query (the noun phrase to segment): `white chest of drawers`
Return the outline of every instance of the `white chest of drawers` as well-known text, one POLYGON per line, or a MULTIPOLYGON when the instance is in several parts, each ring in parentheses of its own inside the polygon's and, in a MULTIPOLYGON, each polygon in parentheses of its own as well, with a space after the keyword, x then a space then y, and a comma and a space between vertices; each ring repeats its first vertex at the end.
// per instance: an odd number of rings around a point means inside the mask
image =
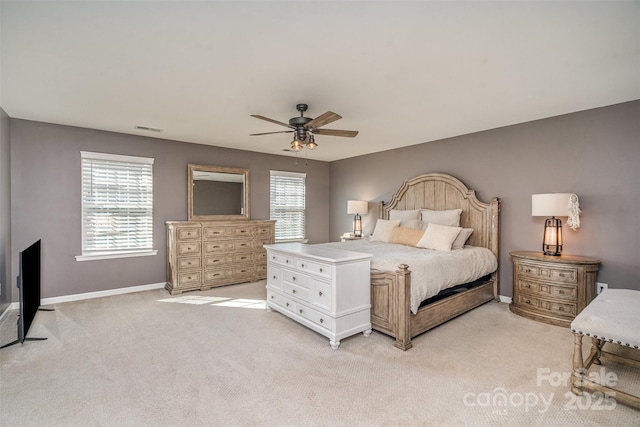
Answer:
POLYGON ((265 246, 267 253, 267 310, 275 310, 285 315, 328 338, 333 349, 338 349, 341 339, 363 332, 366 337, 371 333, 370 312, 370 254, 324 248, 298 243, 285 243, 265 246))

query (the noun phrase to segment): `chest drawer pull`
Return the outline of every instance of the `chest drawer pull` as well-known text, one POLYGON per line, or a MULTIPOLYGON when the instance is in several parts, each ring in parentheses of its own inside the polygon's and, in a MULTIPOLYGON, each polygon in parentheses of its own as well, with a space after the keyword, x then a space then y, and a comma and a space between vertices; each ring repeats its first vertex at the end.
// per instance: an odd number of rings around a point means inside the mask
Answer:
POLYGON ((294 288, 292 291, 293 294, 296 294, 296 290, 294 288))
POLYGON ((531 271, 532 270, 528 268, 526 269, 525 270, 526 273, 530 273, 531 271))
POLYGON ((323 292, 321 291, 319 291, 319 296, 323 296, 323 292))
POLYGON ((557 309, 559 309, 559 311, 564 311, 564 307, 561 306, 557 309))
POLYGON ((304 262, 302 265, 301 263, 301 268, 304 268, 305 267, 304 262))
POLYGON ((531 288, 531 285, 529 284, 526 285, 527 288, 531 288))
POLYGON ((287 302, 286 305, 288 307, 291 305, 287 302))
POLYGON ((525 303, 527 304, 531 304, 530 300, 526 300, 525 303))
POLYGON ((559 294, 563 294, 566 292, 563 290, 559 290, 559 294))
POLYGON ((320 268, 319 271, 320 272, 322 273, 323 272, 323 268, 320 268))
POLYGON ((272 278, 275 280, 277 279, 277 276, 275 275, 274 274, 272 278))
POLYGON ((303 310, 301 309, 299 309, 299 313, 302 314, 303 314, 303 310))
POLYGON ((296 281, 296 277, 294 275, 292 279, 294 281, 296 281))
POLYGON ((324 323, 324 319, 322 318, 320 318, 320 323, 324 323))

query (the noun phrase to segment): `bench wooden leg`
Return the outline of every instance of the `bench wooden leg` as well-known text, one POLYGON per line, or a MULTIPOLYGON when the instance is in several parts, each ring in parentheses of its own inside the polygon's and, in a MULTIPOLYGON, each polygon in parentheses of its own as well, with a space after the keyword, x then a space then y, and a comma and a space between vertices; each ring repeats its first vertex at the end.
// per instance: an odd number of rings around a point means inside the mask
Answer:
POLYGON ((583 336, 580 334, 574 333, 574 337, 573 368, 573 373, 574 379, 572 383, 571 391, 577 395, 581 395, 582 391, 583 381, 585 373, 583 356, 582 351, 582 340, 583 336))

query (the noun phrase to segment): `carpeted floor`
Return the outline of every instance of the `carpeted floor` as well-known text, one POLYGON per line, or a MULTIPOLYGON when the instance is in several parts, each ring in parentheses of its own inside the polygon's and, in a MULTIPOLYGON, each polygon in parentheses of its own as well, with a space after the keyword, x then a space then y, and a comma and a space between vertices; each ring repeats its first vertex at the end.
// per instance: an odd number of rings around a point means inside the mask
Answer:
MULTIPOLYGON (((264 311, 265 283, 257 282, 174 296, 159 290, 54 305, 55 312, 38 312, 29 336, 49 337, 47 341, 29 342, 0 350, 0 426, 317 426, 439 425, 446 426, 627 426, 640 425, 640 411, 589 395, 575 399, 564 380, 571 370, 572 336, 568 329, 540 323, 511 314, 506 304, 488 303, 414 339, 414 347, 405 353, 393 347, 392 339, 375 331, 369 338, 360 334, 342 341, 339 351, 331 350, 327 339, 278 313, 264 311)), ((16 312, 11 312, 0 325, 0 345, 15 339, 16 312)), ((632 391, 639 392, 639 373, 629 375, 616 365, 607 365, 632 391)))

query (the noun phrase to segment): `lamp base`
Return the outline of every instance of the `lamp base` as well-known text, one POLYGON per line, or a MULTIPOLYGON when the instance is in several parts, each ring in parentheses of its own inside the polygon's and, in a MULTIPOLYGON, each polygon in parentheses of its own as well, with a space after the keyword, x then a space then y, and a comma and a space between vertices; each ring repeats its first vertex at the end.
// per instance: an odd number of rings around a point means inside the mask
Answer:
POLYGON ((561 256, 561 253, 559 252, 553 252, 543 251, 543 254, 549 256, 561 256))

